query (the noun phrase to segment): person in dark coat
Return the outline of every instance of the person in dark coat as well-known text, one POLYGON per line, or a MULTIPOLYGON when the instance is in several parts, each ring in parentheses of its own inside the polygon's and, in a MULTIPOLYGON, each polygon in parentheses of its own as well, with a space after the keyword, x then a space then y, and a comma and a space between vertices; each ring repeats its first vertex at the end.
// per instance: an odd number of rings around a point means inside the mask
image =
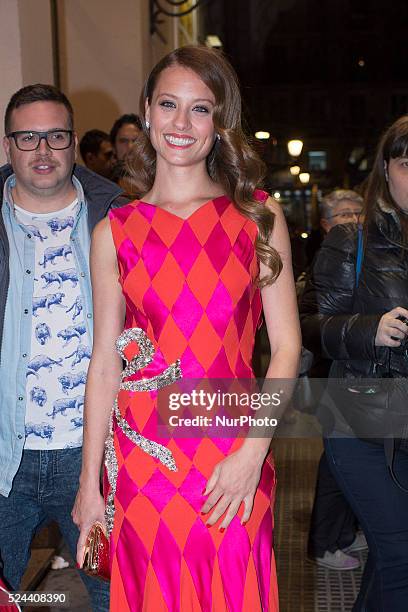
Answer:
MULTIPOLYGON (((408 115, 399 119, 386 131, 379 144, 374 166, 369 179, 365 197, 362 268, 357 280, 358 227, 353 224, 340 225, 329 232, 316 259, 312 276, 306 286, 301 304, 301 314, 304 346, 313 351, 319 350, 324 357, 333 360, 330 376, 332 381, 347 379, 347 384, 343 384, 345 400, 333 407, 333 413, 325 432, 325 450, 330 468, 363 529, 370 549, 358 597, 352 612, 406 612, 408 600, 408 495, 400 486, 408 487, 408 455, 401 446, 393 450, 393 472, 384 450, 390 446, 384 432, 384 440, 369 437, 372 425, 374 407, 377 414, 385 413, 388 404, 379 405, 378 400, 387 397, 382 393, 376 397, 376 385, 369 385, 367 380, 396 377, 402 381, 408 376, 408 361, 406 348, 408 309, 408 115), (365 435, 355 429, 357 407, 365 402, 371 409, 365 413, 365 435)), ((388 387, 394 392, 396 382, 388 387)))
MULTIPOLYGON (((358 531, 358 523, 352 510, 337 483, 328 465, 325 452, 323 452, 319 461, 314 501, 311 517, 308 544, 308 557, 318 565, 340 571, 346 571, 360 568, 360 562, 357 557, 350 554, 366 549, 367 545, 363 534, 358 531)), ((320 225, 325 236, 337 225, 347 223, 357 223, 361 217, 363 202, 363 197, 353 190, 337 189, 325 195, 320 204, 320 225)), ((327 378, 331 364, 331 360, 323 359, 319 353, 314 355, 314 362, 308 377, 327 378)), ((312 266, 304 276, 302 291, 305 286, 306 280, 312 272, 312 266)), ((298 288, 302 281, 297 281, 298 288)), ((315 402, 319 402, 319 398, 315 398, 315 402)))

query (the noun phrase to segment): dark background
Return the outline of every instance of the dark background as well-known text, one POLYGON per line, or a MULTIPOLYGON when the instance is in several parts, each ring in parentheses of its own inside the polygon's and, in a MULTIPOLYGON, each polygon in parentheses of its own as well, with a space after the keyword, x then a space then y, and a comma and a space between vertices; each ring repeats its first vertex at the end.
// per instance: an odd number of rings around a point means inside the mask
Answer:
POLYGON ((262 129, 271 132, 271 137, 261 150, 268 164, 270 185, 275 188, 292 187, 288 170, 287 140, 296 136, 305 142, 300 162, 302 170, 311 171, 311 183, 316 182, 323 191, 336 187, 353 187, 361 183, 369 171, 375 145, 381 133, 394 119, 407 112, 408 104, 407 38, 408 18, 408 0, 213 0, 206 5, 204 17, 206 32, 219 35, 224 49, 237 71, 241 82, 248 124, 251 131, 262 129), (309 156, 309 151, 323 151, 326 155, 326 169, 314 168, 309 156))

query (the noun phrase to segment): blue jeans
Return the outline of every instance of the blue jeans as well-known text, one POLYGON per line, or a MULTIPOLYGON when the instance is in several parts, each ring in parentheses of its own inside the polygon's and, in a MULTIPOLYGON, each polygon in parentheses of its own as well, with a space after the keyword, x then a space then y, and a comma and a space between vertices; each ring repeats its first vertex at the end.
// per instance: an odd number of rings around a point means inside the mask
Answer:
MULTIPOLYGON (((369 548, 368 560, 363 575, 360 592, 353 608, 353 612, 406 612, 408 608, 408 494, 400 490, 393 481, 387 469, 383 447, 360 439, 331 437, 324 440, 328 462, 338 483, 355 514, 365 534, 369 548)), ((408 454, 398 451, 395 456, 394 471, 402 484, 408 487, 408 454)))
POLYGON ((323 557, 326 551, 333 553, 337 550, 347 548, 355 539, 358 525, 354 514, 328 464, 326 454, 322 453, 318 468, 317 479, 308 540, 308 554, 310 558, 323 557))
MULTIPOLYGON (((56 521, 74 559, 76 558, 76 548, 79 532, 71 517, 71 512, 78 488, 81 465, 81 448, 42 451, 25 450, 10 493, 9 497, 0 496, 0 555, 4 566, 3 571, 4 577, 14 591, 18 589, 30 557, 30 548, 33 537, 40 527, 50 521, 56 521)), ((94 612, 109 612, 109 585, 97 579, 91 578, 80 572, 81 577, 89 593, 94 612)))

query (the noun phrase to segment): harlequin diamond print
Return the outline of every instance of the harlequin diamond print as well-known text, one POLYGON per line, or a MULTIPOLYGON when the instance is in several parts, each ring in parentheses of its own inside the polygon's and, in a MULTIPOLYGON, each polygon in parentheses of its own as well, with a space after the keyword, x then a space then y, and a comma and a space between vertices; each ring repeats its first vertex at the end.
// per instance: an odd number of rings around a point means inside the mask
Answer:
MULTIPOLYGON (((246 525, 240 524, 244 505, 223 533, 219 530, 223 517, 209 529, 207 522, 212 512, 200 514, 206 499, 204 491, 216 465, 240 448, 243 439, 225 438, 157 438, 157 391, 134 392, 123 390, 118 394, 118 407, 130 427, 155 444, 161 444, 171 452, 178 471, 170 471, 160 458, 130 441, 115 423, 114 437, 119 469, 115 501, 117 509, 112 537, 111 611, 118 612, 145 610, 243 612, 247 609, 275 612, 278 608, 272 537, 272 503, 275 479, 273 467, 268 463, 264 465, 250 520, 246 525)), ((261 310, 260 293, 256 281, 258 265, 255 247, 257 228, 254 222, 241 214, 225 195, 205 204, 186 220, 145 202, 136 202, 110 213, 126 305, 126 328, 141 327, 155 347, 151 363, 134 374, 134 378, 160 377, 165 369, 179 359, 183 378, 252 378, 251 361, 255 333, 261 310)))

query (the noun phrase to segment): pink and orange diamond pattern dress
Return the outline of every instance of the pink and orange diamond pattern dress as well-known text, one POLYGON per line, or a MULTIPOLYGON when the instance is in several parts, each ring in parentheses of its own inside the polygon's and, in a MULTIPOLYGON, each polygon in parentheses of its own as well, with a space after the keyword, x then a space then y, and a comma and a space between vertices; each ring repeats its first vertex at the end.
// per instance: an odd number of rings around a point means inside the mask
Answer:
MULTIPOLYGON (((113 445, 116 467, 113 528, 111 535, 111 612, 205 612, 278 611, 278 601, 273 543, 273 505, 276 475, 270 455, 264 464, 250 519, 246 525, 241 525, 243 505, 224 533, 219 532, 220 521, 210 529, 205 525, 206 517, 199 513, 205 499, 203 491, 215 465, 241 446, 243 439, 175 438, 159 440, 157 430, 157 390, 129 390, 123 384, 117 398, 116 413, 113 417, 113 445), (177 469, 173 469, 141 443, 139 438, 150 441, 171 454, 177 469), (127 434, 129 428, 140 436, 136 440, 127 434)), ((113 237, 117 252, 121 284, 126 303, 125 330, 141 329, 155 349, 152 361, 129 376, 129 380, 150 379, 159 376, 172 364, 178 362, 183 378, 254 378, 251 363, 255 333, 261 313, 260 293, 257 283, 259 268, 255 247, 257 228, 255 223, 241 215, 228 197, 221 196, 204 204, 185 220, 165 210, 143 201, 136 201, 109 213, 113 237)), ((129 362, 141 348, 131 341, 124 350, 129 362)), ((265 200, 268 195, 258 191, 259 200, 265 200)))

